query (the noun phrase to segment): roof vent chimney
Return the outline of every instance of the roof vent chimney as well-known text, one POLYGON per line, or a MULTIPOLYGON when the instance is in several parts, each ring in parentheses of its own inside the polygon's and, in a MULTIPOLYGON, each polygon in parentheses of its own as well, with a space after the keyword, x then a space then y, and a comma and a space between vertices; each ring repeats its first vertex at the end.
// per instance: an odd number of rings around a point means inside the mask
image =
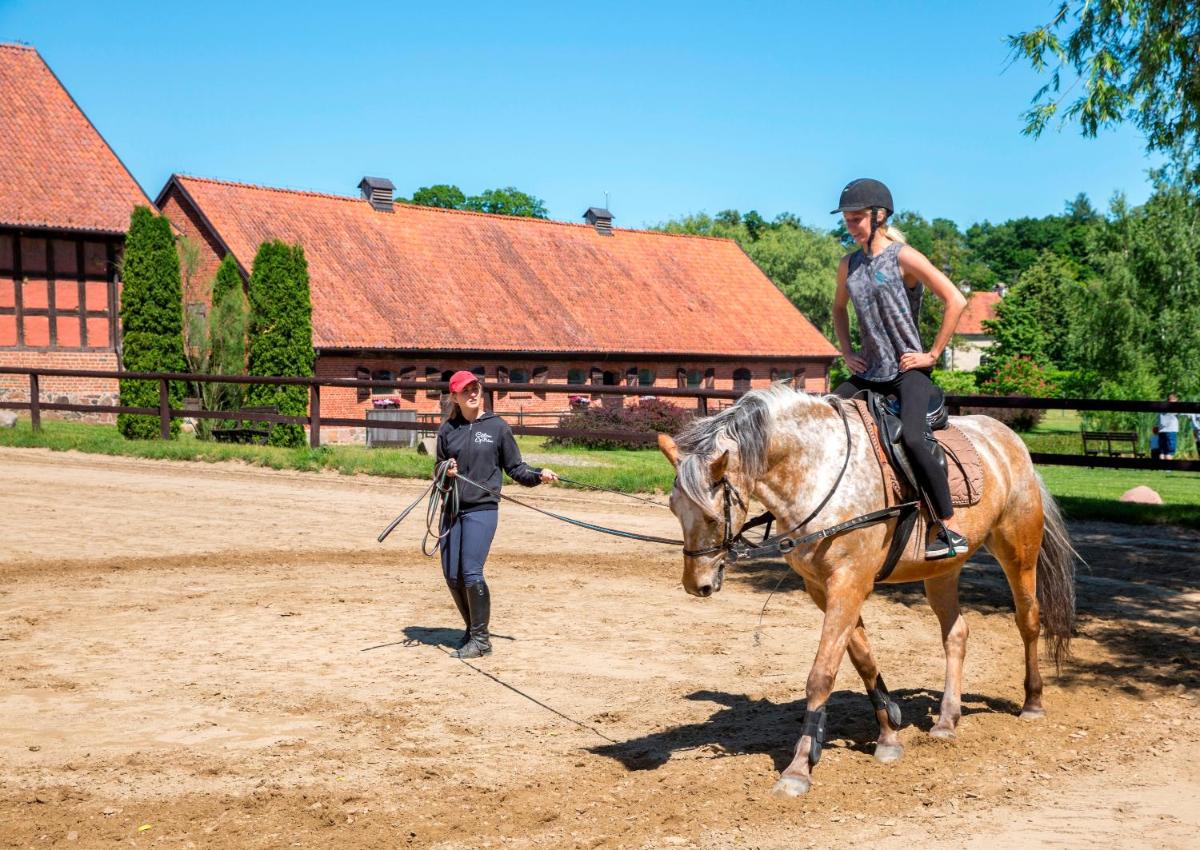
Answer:
POLYGON ((583 217, 587 222, 594 227, 599 234, 607 236, 612 236, 612 222, 613 218, 612 214, 608 209, 595 207, 590 207, 585 213, 583 217))
POLYGON ((359 186, 363 197, 377 212, 393 212, 394 184, 386 178, 365 176, 360 182, 359 186))

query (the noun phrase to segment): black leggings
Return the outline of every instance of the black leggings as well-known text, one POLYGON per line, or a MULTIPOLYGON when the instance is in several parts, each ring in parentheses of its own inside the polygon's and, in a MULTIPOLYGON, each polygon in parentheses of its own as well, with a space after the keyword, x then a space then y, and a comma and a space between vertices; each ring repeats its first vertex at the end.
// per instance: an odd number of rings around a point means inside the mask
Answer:
POLYGON ((906 370, 890 381, 872 381, 853 375, 833 392, 843 398, 849 398, 858 392, 867 389, 886 394, 893 394, 899 399, 903 442, 915 471, 941 519, 953 517, 953 507, 945 472, 925 447, 925 435, 927 431, 926 416, 933 386, 929 373, 922 370, 906 370))

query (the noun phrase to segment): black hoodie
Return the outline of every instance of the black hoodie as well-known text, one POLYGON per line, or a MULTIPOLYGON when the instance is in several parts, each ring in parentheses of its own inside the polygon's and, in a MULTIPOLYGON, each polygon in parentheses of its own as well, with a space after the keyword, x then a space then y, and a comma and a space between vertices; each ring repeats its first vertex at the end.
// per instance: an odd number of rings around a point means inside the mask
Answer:
MULTIPOLYGON (((488 412, 482 412, 472 423, 456 412, 450 419, 442 423, 437 434, 436 458, 438 462, 450 459, 456 459, 458 472, 498 493, 502 483, 501 469, 518 483, 528 487, 539 485, 541 470, 530 466, 524 462, 509 425, 500 417, 488 412)), ((460 513, 496 509, 499 501, 498 497, 459 480, 460 513)))

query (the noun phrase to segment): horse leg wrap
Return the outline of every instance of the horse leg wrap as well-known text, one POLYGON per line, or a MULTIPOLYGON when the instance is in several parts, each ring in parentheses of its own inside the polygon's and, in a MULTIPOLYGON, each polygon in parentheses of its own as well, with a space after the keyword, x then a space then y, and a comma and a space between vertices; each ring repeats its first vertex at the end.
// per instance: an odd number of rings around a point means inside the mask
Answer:
POLYGON ((810 765, 815 766, 819 761, 821 756, 825 732, 826 712, 826 706, 822 705, 819 709, 806 709, 801 729, 801 737, 810 736, 812 741, 808 757, 810 765))
POLYGON ((899 705, 891 699, 881 674, 877 676, 875 687, 867 692, 875 711, 885 710, 890 723, 895 728, 899 728, 902 722, 902 714, 899 705))

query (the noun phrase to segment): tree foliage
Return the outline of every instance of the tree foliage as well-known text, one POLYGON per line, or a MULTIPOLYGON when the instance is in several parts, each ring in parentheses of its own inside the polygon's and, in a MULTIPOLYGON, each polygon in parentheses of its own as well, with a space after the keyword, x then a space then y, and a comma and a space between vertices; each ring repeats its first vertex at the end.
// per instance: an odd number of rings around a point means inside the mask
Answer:
POLYGON ((463 209, 495 214, 522 217, 549 218, 543 200, 510 186, 503 188, 486 190, 478 195, 468 197, 462 205, 463 209))
MULTIPOLYGON (((260 245, 253 264, 249 285, 249 374, 263 376, 312 376, 315 360, 312 338, 311 307, 307 262, 301 245, 290 246, 280 241, 270 241, 260 245)), ((303 386, 278 386, 252 385, 247 394, 247 404, 253 406, 275 406, 281 414, 298 416, 307 414, 308 390, 303 386)), ((279 424, 272 429, 270 441, 273 445, 298 446, 304 444, 303 426, 279 424)))
POLYGON ((398 201, 418 205, 480 212, 521 217, 549 218, 544 201, 512 186, 485 190, 478 195, 468 196, 457 186, 452 184, 437 184, 417 189, 410 200, 399 197, 398 201))
MULTIPOLYGON (((122 366, 127 371, 155 371, 182 372, 187 368, 184 353, 182 287, 179 257, 170 224, 166 217, 157 215, 146 207, 136 207, 132 214, 122 262, 122 286, 120 316, 122 327, 122 366)), ((121 380, 120 385, 120 402, 122 406, 157 407, 159 403, 159 386, 157 381, 121 380)), ((127 439, 152 439, 160 436, 159 417, 130 414, 118 414, 118 429, 127 439)), ((170 382, 169 401, 172 408, 181 408, 185 389, 181 382, 170 382)), ((178 435, 179 420, 171 419, 171 435, 178 435)))
POLYGON ((1085 136, 1094 137, 1101 130, 1129 120, 1144 134, 1149 148, 1166 153, 1184 173, 1193 169, 1200 146, 1200 2, 1196 0, 1072 0, 1061 3, 1050 22, 1008 38, 1014 60, 1026 60, 1036 72, 1050 77, 1033 97, 1033 105, 1025 114, 1025 133, 1037 137, 1057 118, 1064 122, 1077 122, 1085 136))
POLYGON ((410 203, 417 205, 451 209, 463 209, 466 201, 466 196, 460 188, 454 185, 444 184, 437 184, 427 187, 421 187, 413 193, 410 203))

